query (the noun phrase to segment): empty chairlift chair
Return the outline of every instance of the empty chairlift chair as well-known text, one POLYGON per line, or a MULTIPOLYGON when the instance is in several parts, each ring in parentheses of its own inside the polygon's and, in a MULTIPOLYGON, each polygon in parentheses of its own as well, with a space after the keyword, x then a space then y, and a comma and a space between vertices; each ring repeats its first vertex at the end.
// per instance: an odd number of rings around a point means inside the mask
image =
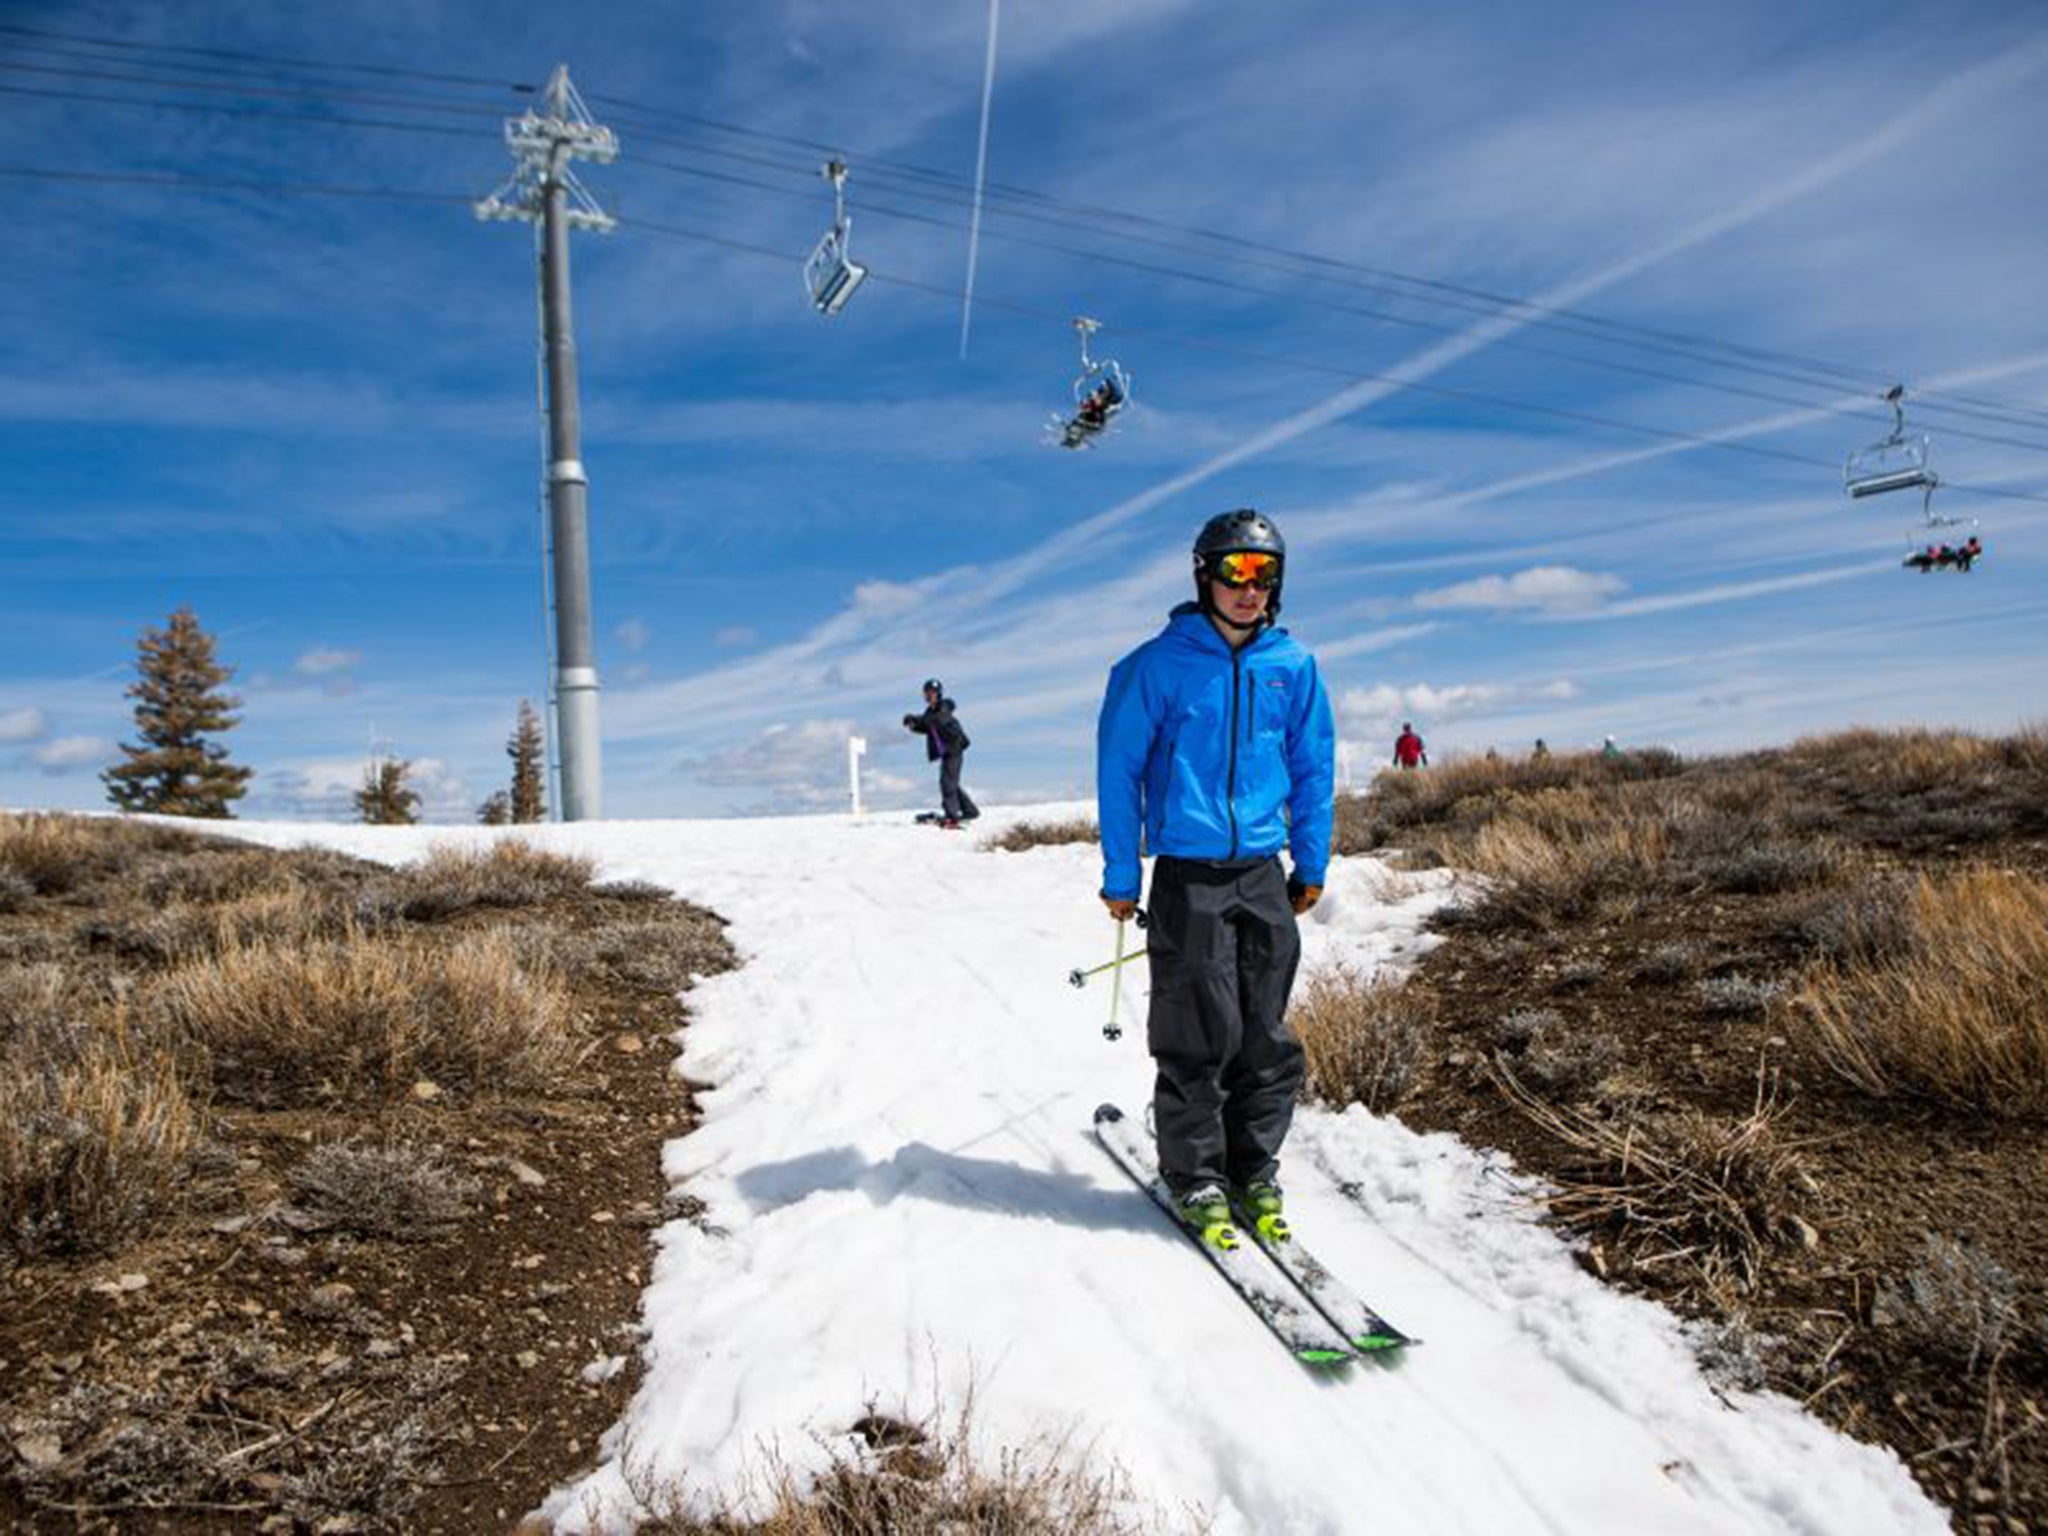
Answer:
POLYGON ((805 283, 813 306, 821 315, 836 315, 844 307, 869 271, 851 259, 849 251, 850 219, 846 211, 844 189, 848 168, 844 161, 828 161, 821 173, 833 186, 835 197, 835 221, 805 263, 805 283))
POLYGON ((1894 408, 1894 428, 1889 436, 1849 455, 1844 470, 1845 488, 1853 499, 1916 488, 1930 489, 1939 482, 1929 463, 1929 441, 1925 435, 1910 435, 1906 432, 1903 411, 1904 385, 1895 385, 1882 397, 1894 408))

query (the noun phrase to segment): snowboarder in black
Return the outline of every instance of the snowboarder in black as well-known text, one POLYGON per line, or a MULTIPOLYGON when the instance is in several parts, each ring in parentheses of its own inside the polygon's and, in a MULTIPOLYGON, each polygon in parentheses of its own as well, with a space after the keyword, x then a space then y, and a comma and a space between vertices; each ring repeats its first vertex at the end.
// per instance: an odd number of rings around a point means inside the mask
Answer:
POLYGON ((943 684, 934 677, 923 684, 924 711, 920 714, 907 714, 902 718, 906 729, 925 735, 928 759, 940 764, 941 826, 949 830, 958 830, 964 822, 979 817, 979 809, 960 783, 962 759, 971 742, 956 717, 954 701, 944 696, 943 684))

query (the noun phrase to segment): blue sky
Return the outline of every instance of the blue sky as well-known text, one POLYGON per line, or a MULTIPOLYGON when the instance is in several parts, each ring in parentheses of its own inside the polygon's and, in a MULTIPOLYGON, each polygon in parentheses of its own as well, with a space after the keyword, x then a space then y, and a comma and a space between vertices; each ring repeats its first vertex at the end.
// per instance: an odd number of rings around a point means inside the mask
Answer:
MULTIPOLYGON (((983 803, 1087 794, 1105 669, 1185 595, 1188 540, 1210 512, 1254 503, 1289 536, 1288 626, 1321 656, 1361 776, 1411 717, 1438 751, 1599 741, 1731 749, 1858 722, 2005 729, 2045 713, 2048 651, 2048 19, 2037 5, 1767 5, 1213 6, 1178 0, 1002 6, 988 178, 1052 201, 992 195, 983 218, 970 349, 960 358, 961 300, 988 17, 985 4, 617 4, 571 22, 565 8, 440 4, 6 3, 0 23, 94 42, 0 33, 4 165, 485 196, 511 169, 497 127, 524 99, 487 85, 287 68, 176 47, 534 83, 563 61, 623 150, 583 179, 625 226, 574 248, 609 815, 629 817, 844 807, 846 735, 867 735, 870 804, 927 804, 931 772, 898 721, 925 675, 944 677, 975 739, 966 779, 983 803), (1873 392, 1895 376, 1922 393, 1951 512, 1979 517, 1989 556, 1968 578, 1897 570, 1918 504, 1842 496, 1840 457, 1890 425, 1873 392), (1075 313, 1093 314, 1137 388, 1120 433, 1086 454, 1045 447, 1041 424, 1069 395, 1075 313), (833 321, 808 311, 798 269, 831 210, 812 143, 849 156, 856 253, 877 275, 833 321), (170 110, 172 100, 325 119, 170 110)), ((462 820, 505 777, 504 738, 543 676, 532 249, 524 228, 476 222, 461 204, 1 177, 13 205, 0 235, 0 804, 87 808, 130 717, 123 695, 139 630, 187 603, 216 634, 246 705, 231 747, 258 772, 244 814, 341 816, 372 738, 416 762, 435 816, 462 820)))

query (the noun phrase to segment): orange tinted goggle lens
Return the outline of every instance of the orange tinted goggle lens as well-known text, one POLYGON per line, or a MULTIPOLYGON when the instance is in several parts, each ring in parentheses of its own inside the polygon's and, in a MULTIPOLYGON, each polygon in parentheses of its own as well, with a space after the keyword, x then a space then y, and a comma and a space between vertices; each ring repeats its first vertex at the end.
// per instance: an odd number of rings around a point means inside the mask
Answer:
POLYGON ((1236 552, 1221 556, 1214 565, 1214 575, 1228 587, 1254 586, 1262 590, 1270 590, 1279 584, 1281 577, 1281 560, 1273 554, 1256 552, 1236 552))

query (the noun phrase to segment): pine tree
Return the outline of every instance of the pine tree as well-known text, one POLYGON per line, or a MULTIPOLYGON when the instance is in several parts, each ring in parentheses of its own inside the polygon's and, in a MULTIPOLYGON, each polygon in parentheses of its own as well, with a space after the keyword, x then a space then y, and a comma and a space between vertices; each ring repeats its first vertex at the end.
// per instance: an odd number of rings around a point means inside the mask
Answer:
POLYGON ((478 819, 481 824, 489 826, 509 825, 512 819, 510 794, 504 790, 492 791, 479 808, 478 819))
POLYGON ((125 692, 136 700, 135 715, 140 744, 119 746, 126 760, 101 772, 110 800, 123 811, 215 818, 231 818, 230 802, 242 797, 254 770, 229 763, 226 747, 206 740, 207 733, 220 733, 238 724, 239 697, 218 691, 234 670, 215 661, 213 637, 201 628, 194 612, 187 606, 172 614, 166 629, 145 629, 138 644, 137 679, 125 692))
POLYGON ((506 748, 513 765, 510 798, 511 820, 516 823, 537 823, 546 819, 546 800, 544 780, 544 762, 545 742, 539 718, 528 701, 522 699, 515 731, 506 748))
POLYGON ((417 824, 421 797, 405 783, 411 764, 403 759, 387 758, 372 763, 366 770, 363 786, 353 797, 362 821, 368 824, 407 825, 417 824))

